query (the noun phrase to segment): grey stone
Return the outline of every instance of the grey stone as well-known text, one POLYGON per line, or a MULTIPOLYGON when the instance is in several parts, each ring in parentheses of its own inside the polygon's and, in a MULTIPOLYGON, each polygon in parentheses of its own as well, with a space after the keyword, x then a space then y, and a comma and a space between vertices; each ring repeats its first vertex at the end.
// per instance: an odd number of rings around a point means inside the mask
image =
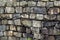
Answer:
POLYGON ((47 9, 49 7, 53 7, 53 2, 47 2, 46 7, 47 5, 47 9))
POLYGON ((14 0, 7 0, 6 5, 9 6, 13 6, 13 4, 14 0))
POLYGON ((41 1, 37 3, 37 6, 45 7, 46 6, 46 2, 41 2, 41 1))
POLYGON ((20 14, 13 14, 13 18, 15 19, 20 18, 20 14))
POLYGON ((15 2, 14 1, 13 6, 21 6, 19 5, 20 3, 19 2, 15 2))
POLYGON ((20 4, 20 6, 24 6, 28 4, 27 3, 26 1, 21 1, 20 4))
POLYGON ((25 7, 24 9, 23 7, 23 12, 29 12, 33 9, 30 9, 30 7, 25 7))
POLYGON ((16 7, 15 9, 16 13, 22 13, 22 7, 16 7))
POLYGON ((60 15, 57 15, 57 20, 60 20, 60 15))
POLYGON ((12 20, 8 20, 8 24, 13 24, 13 21, 12 20))
POLYGON ((54 36, 50 36, 49 35, 48 40, 55 40, 55 37, 54 36))
POLYGON ((36 6, 36 2, 32 1, 28 1, 28 6, 36 6))
POLYGON ((28 18, 30 16, 27 14, 21 14, 21 17, 24 18, 28 18))
POLYGON ((30 14, 30 19, 35 19, 36 15, 37 14, 32 14, 34 13, 30 14))
POLYGON ((0 9, 0 13, 4 13, 4 8, 2 6, 0 9))
POLYGON ((52 28, 49 29, 49 34, 52 35, 54 35, 54 29, 52 28))
POLYGON ((21 33, 15 32, 14 31, 14 36, 19 37, 21 37, 21 33))
POLYGON ((4 25, 0 25, 0 31, 5 31, 6 30, 6 26, 4 25))
POLYGON ((27 38, 20 38, 20 40, 27 40, 27 38))
POLYGON ((36 14, 36 19, 41 20, 43 19, 43 14, 36 14))
POLYGON ((1 37, 1 40, 7 40, 7 37, 1 37))
POLYGON ((0 37, 3 36, 3 33, 4 32, 0 31, 0 37))
POLYGON ((9 29, 10 28, 11 29, 9 30, 16 31, 16 26, 10 25, 9 29))
POLYGON ((37 21, 33 20, 33 27, 41 27, 41 21, 37 21))
POLYGON ((39 33, 40 28, 35 27, 31 27, 32 33, 39 33))
POLYGON ((48 20, 55 20, 56 19, 56 15, 44 15, 44 18, 48 20))
POLYGON ((54 6, 60 6, 60 1, 54 1, 54 6))
POLYGON ((27 37, 27 33, 23 33, 23 37, 27 37))
POLYGON ((56 40, 60 40, 60 36, 56 36, 56 40))
POLYGON ((19 32, 23 31, 21 30, 22 28, 18 26, 17 29, 18 33, 19 32))
POLYGON ((55 0, 49 0, 52 1, 57 1, 55 0))
POLYGON ((21 25, 20 20, 21 19, 18 19, 14 20, 15 25, 21 25))
POLYGON ((41 37, 41 34, 38 34, 34 33, 34 37, 33 38, 37 39, 41 39, 42 35, 41 37))
POLYGON ((31 29, 30 28, 26 28, 26 33, 31 33, 31 29))
POLYGON ((42 34, 48 34, 48 30, 45 26, 44 28, 42 28, 41 32, 42 30, 42 34))
POLYGON ((14 11, 15 11, 13 7, 6 7, 5 10, 5 12, 10 13, 14 13, 14 11))
POLYGON ((46 8, 41 7, 43 8, 35 7, 34 8, 34 13, 40 13, 45 14, 46 12, 46 8))
POLYGON ((8 40, 16 40, 16 38, 14 37, 9 37, 8 40))
POLYGON ((7 0, 0 0, 0 6, 5 6, 7 0))
POLYGON ((32 25, 30 20, 22 20, 22 24, 26 26, 30 26, 29 27, 32 25))
POLYGON ((12 16, 14 15, 11 14, 6 14, 6 18, 9 19, 14 18, 12 16))
POLYGON ((43 1, 50 1, 48 0, 40 0, 43 1))

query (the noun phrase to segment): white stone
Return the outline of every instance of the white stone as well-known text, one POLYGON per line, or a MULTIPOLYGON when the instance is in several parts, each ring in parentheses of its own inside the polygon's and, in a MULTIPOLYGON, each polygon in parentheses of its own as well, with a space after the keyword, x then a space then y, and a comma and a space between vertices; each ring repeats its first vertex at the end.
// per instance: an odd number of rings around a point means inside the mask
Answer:
POLYGON ((35 19, 36 15, 32 13, 31 15, 30 13, 30 19, 35 19))
POLYGON ((42 20, 43 18, 43 14, 37 14, 36 17, 36 19, 42 20))
POLYGON ((36 2, 32 1, 28 1, 28 6, 36 6, 36 2))
POLYGON ((37 6, 42 6, 42 7, 46 6, 46 2, 41 2, 41 1, 37 3, 37 6))
POLYGON ((5 10, 5 12, 10 13, 14 13, 14 8, 12 7, 6 7, 5 10))
POLYGON ((33 27, 41 27, 41 21, 37 21, 33 20, 33 27))
POLYGON ((27 26, 31 26, 31 21, 29 20, 22 20, 23 25, 27 26))
POLYGON ((16 7, 15 11, 17 12, 15 13, 22 13, 22 7, 16 7))

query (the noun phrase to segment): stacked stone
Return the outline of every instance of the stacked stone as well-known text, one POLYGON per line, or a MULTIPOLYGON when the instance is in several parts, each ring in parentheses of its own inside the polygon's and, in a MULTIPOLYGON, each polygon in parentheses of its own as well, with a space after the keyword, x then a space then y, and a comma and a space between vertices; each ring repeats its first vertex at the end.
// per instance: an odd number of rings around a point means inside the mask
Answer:
POLYGON ((0 40, 59 40, 60 38, 59 34, 60 36, 60 26, 59 28, 60 24, 60 1, 58 0, 0 0, 0 40))

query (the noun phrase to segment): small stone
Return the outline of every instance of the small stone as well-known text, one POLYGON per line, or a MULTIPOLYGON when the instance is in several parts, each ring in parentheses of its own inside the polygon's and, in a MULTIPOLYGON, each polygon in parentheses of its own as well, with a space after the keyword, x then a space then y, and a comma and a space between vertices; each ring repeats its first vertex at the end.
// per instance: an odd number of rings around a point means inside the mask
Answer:
POLYGON ((26 26, 30 26, 29 27, 31 26, 31 21, 29 20, 22 20, 22 24, 26 26))
POLYGON ((41 21, 37 21, 33 20, 33 27, 41 27, 41 21))
POLYGON ((14 13, 14 8, 12 7, 6 7, 5 10, 5 12, 10 13, 14 13))
POLYGON ((36 2, 32 1, 28 1, 28 6, 36 6, 36 2))
POLYGON ((22 7, 16 7, 15 11, 17 12, 15 13, 22 13, 22 7))

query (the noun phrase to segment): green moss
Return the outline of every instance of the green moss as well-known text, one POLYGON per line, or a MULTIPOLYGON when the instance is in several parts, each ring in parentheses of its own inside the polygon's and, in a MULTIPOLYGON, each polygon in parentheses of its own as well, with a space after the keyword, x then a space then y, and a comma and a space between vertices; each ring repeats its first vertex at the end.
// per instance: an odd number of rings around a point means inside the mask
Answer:
POLYGON ((27 38, 27 40, 32 40, 32 38, 27 38))

